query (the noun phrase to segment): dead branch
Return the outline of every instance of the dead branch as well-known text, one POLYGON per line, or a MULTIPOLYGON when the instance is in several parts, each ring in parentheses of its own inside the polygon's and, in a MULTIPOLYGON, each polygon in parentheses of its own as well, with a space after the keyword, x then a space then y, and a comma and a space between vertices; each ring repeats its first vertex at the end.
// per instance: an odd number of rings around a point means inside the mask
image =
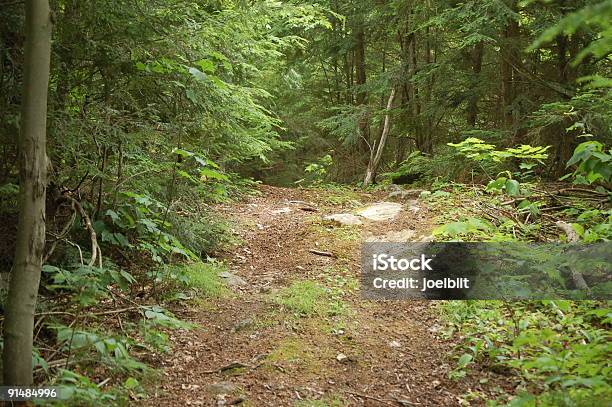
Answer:
POLYGON ((45 264, 54 251, 59 241, 60 241, 66 238, 71 228, 76 217, 76 212, 75 214, 74 210, 69 220, 62 229, 59 234, 55 235, 49 232, 55 239, 43 259, 43 264, 45 264))
POLYGON ((78 212, 83 220, 85 228, 89 231, 91 243, 91 258, 88 264, 89 266, 93 266, 98 259, 99 267, 102 267, 102 255, 101 250, 97 242, 97 236, 95 231, 92 225, 91 219, 81 205, 76 199, 69 195, 63 194, 59 199, 69 202, 73 211, 78 212))
POLYGON ((309 252, 316 255, 320 256, 329 257, 336 257, 333 253, 322 251, 314 249, 309 249, 309 252))

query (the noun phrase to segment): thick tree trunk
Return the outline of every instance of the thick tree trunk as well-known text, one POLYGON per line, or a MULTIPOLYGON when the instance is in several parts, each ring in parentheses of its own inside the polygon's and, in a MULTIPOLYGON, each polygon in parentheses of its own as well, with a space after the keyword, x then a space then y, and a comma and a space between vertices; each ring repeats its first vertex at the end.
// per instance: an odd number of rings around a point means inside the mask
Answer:
POLYGON ((391 91, 387 104, 382 134, 375 153, 373 148, 371 151, 370 160, 366 172, 363 185, 365 187, 369 186, 374 181, 376 174, 387 140, 390 127, 390 111, 393 105, 393 102, 396 92, 394 87, 391 91))
POLYGON ((48 0, 26 0, 26 31, 25 62, 22 107, 22 132, 20 140, 20 206, 19 225, 13 269, 11 273, 4 328, 3 376, 5 385, 29 385, 33 382, 32 357, 34 314, 39 285, 45 239, 45 204, 47 169, 46 136, 47 97, 49 78, 51 35, 52 26, 48 0))
MULTIPOLYGON (((502 114, 503 122, 506 127, 515 131, 518 120, 518 113, 514 104, 517 92, 516 85, 517 75, 515 71, 520 64, 520 59, 517 41, 520 34, 518 21, 515 19, 510 19, 507 24, 504 34, 504 41, 501 52, 501 81, 502 87, 501 91, 502 97, 502 114)), ((509 8, 518 13, 517 0, 505 0, 509 8)))

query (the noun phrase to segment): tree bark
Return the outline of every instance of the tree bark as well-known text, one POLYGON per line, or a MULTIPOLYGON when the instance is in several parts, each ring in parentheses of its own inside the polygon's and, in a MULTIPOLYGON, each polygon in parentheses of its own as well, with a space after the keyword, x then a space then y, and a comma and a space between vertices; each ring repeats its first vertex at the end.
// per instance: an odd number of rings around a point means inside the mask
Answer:
POLYGON ((481 79, 480 75, 482 68, 482 64, 484 47, 484 43, 482 41, 476 44, 470 55, 473 76, 472 81, 473 86, 472 89, 473 94, 470 97, 468 101, 467 114, 467 124, 474 128, 476 125, 478 113, 478 103, 480 96, 477 86, 481 79))
POLYGON ((45 204, 47 173, 46 136, 47 96, 48 92, 51 46, 51 35, 52 25, 48 0, 26 0, 26 35, 22 108, 22 132, 20 140, 20 204, 19 225, 13 269, 11 274, 4 326, 4 340, 3 367, 4 385, 31 385, 33 381, 32 358, 34 316, 40 278, 45 239, 45 204))
MULTIPOLYGON (((502 45, 501 56, 502 114, 503 122, 506 127, 515 131, 518 118, 518 113, 514 103, 517 92, 516 86, 517 76, 516 69, 520 64, 520 59, 517 41, 520 34, 518 20, 511 18, 507 23, 504 33, 504 42, 502 45)), ((518 12, 517 0, 504 0, 512 11, 518 12)))
MULTIPOLYGON (((364 107, 367 105, 368 99, 368 94, 364 88, 367 80, 365 62, 365 34, 361 22, 355 37, 356 44, 354 52, 355 56, 356 86, 357 84, 356 95, 356 101, 357 105, 364 107)), ((366 109, 362 117, 360 118, 358 127, 359 127, 360 136, 359 145, 361 152, 367 151, 370 138, 370 125, 369 114, 366 109)))
POLYGON ((375 154, 373 147, 371 151, 370 160, 366 172, 363 185, 365 187, 369 186, 374 181, 376 174, 387 140, 390 127, 390 111, 393 105, 393 102, 396 92, 394 87, 391 92, 387 103, 383 129, 379 143, 375 154))

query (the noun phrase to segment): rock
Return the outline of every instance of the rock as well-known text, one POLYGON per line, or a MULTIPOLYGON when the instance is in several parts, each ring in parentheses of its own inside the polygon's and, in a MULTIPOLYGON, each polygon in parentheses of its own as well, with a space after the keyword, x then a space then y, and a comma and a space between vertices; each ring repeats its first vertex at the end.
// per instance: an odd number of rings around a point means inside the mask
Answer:
POLYGON ((339 353, 336 357, 336 360, 341 363, 343 363, 348 362, 349 358, 344 354, 343 353, 339 353))
POLYGON ((358 212, 358 215, 370 220, 376 221, 380 221, 389 220, 395 218, 402 210, 402 205, 398 203, 386 202, 380 202, 369 206, 362 210, 358 212))
POLYGON ((411 229, 405 229, 403 230, 390 232, 384 235, 368 237, 366 240, 368 242, 401 242, 401 243, 410 241, 415 236, 416 232, 411 229))
POLYGON ((336 214, 325 216, 324 219, 325 220, 331 221, 341 225, 361 225, 362 223, 358 216, 352 214, 344 213, 339 213, 341 214, 336 214))
POLYGON ((206 387, 206 391, 210 394, 215 396, 220 395, 227 395, 232 394, 238 391, 238 386, 230 382, 226 381, 221 381, 223 382, 219 382, 211 384, 206 387))
POLYGON ((240 277, 234 274, 227 271, 223 271, 219 273, 218 272, 218 276, 223 279, 226 284, 230 286, 242 286, 247 285, 247 281, 240 277))
POLYGON ((399 348, 401 347, 401 343, 398 343, 400 342, 394 340, 394 341, 389 342, 389 346, 392 348, 399 348))
POLYGON ((397 189, 389 193, 387 197, 389 199, 397 199, 401 200, 418 198, 423 191, 424 190, 418 189, 405 190, 399 187, 398 188, 400 189, 397 189))

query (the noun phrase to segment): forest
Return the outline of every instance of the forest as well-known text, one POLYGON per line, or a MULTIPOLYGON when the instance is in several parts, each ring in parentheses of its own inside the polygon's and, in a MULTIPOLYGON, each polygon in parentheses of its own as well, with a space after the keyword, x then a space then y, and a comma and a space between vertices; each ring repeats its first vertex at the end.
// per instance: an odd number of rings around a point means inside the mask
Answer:
POLYGON ((1 359, 0 402, 9 405, 95 406, 284 406, 307 407, 378 406, 604 406, 612 404, 612 304, 612 146, 612 0, 0 0, 0 291, 1 359), (395 244, 457 252, 447 263, 468 265, 466 250, 498 251, 494 260, 481 268, 480 281, 497 281, 495 288, 454 295, 448 286, 430 296, 388 297, 367 287, 369 251, 395 244))

